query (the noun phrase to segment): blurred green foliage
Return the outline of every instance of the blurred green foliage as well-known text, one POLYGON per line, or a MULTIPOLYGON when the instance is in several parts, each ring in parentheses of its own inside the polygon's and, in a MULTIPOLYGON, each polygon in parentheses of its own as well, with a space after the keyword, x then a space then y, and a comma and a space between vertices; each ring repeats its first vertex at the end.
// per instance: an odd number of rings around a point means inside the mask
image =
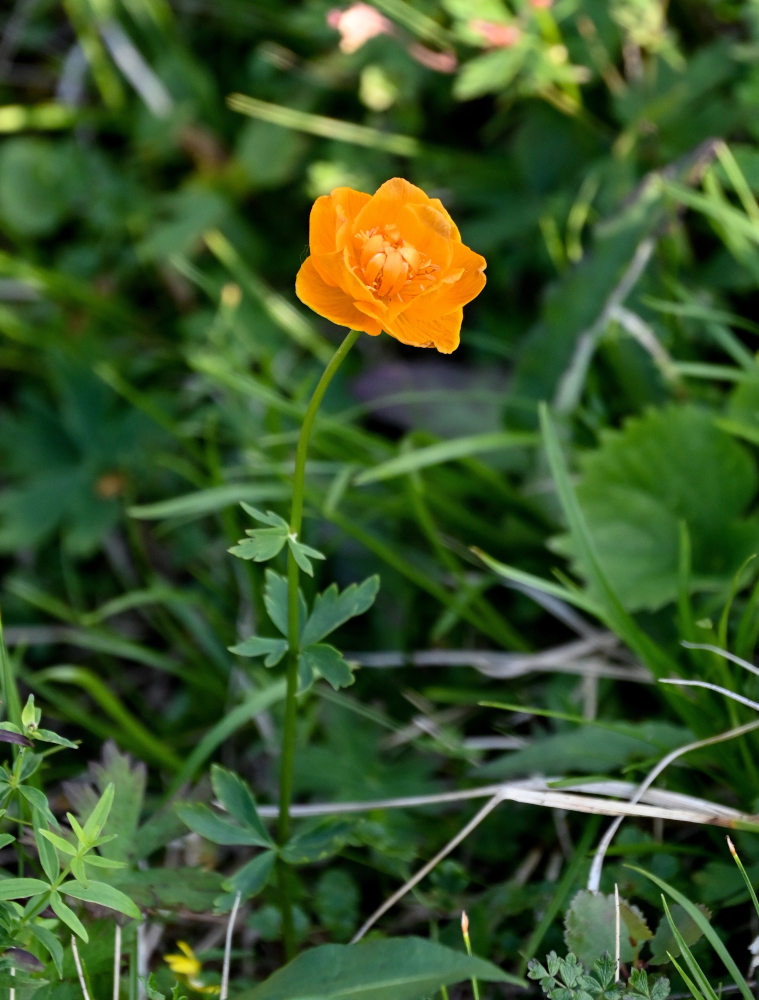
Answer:
MULTIPOLYGON (((275 800, 281 685, 259 662, 229 652, 264 619, 264 574, 228 554, 248 526, 240 501, 285 515, 295 443, 308 396, 340 333, 296 302, 292 282, 306 251, 312 199, 340 184, 368 191, 401 174, 445 201, 468 244, 488 258, 487 289, 466 311, 461 347, 451 359, 405 349, 388 337, 364 338, 325 400, 310 455, 305 539, 328 556, 315 568, 318 586, 336 578, 342 589, 379 571, 381 586, 373 611, 338 632, 341 647, 388 669, 360 669, 350 690, 322 692, 306 704, 296 784, 301 799, 422 794, 537 768, 642 776, 670 748, 754 718, 749 708, 704 695, 529 665, 508 678, 508 699, 524 709, 506 714, 478 704, 503 696, 504 680, 479 669, 478 653, 527 654, 596 634, 599 593, 647 642, 634 644, 625 625, 603 666, 624 669, 641 649, 657 650, 652 670, 712 681, 756 699, 758 679, 709 651, 681 649, 682 638, 752 656, 759 628, 756 579, 759 376, 755 353, 759 226, 759 6, 752 0, 442 0, 377 0, 369 15, 321 0, 287 3, 262 0, 14 0, 0 31, 0 599, 15 675, 93 758, 107 736, 150 766, 146 845, 159 854, 177 833, 177 822, 161 824, 168 793, 202 778, 211 760, 243 774, 262 802, 275 800), (538 434, 538 403, 547 401, 598 564, 590 561, 557 497, 538 434), (473 547, 539 581, 559 578, 580 609, 503 582, 470 552, 473 547), (652 727, 591 737, 572 720, 582 713, 603 723, 652 727), (410 663, 421 650, 435 672, 410 663)), ((478 953, 509 962, 536 927, 557 892, 554 825, 525 806, 496 812, 466 841, 464 887, 454 894, 430 881, 416 890, 446 923, 452 906, 486 907, 478 953)), ((461 828, 460 811, 376 811, 358 821, 329 870, 303 871, 301 934, 346 941, 359 919, 461 828)), ((688 757, 659 783, 752 812, 759 801, 756 741, 749 736, 688 757)), ((626 850, 669 879, 697 868, 701 896, 716 907, 737 902, 735 885, 703 860, 721 837, 708 831, 667 846, 639 831, 626 850)), ((165 903, 183 882, 155 865, 128 887, 165 903)), ((210 855, 198 910, 248 857, 210 855)), ((587 861, 580 853, 560 887, 565 902, 582 884, 587 861)), ((623 873, 625 897, 657 908, 651 888, 623 873)), ((263 908, 248 926, 252 941, 266 936, 263 908)), ((545 948, 561 947, 557 926, 545 927, 545 948)), ((413 904, 400 910, 402 927, 420 919, 413 904)), ((756 844, 741 845, 749 866, 759 861, 756 844)), ((185 844, 172 867, 195 864, 185 844)), ((456 945, 457 929, 445 926, 440 939, 456 945)))

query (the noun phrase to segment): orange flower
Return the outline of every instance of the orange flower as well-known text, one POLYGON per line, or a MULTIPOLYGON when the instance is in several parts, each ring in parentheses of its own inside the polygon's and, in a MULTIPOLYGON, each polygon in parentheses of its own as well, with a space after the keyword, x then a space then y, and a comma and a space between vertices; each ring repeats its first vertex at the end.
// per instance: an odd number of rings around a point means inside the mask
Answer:
POLYGON ((309 308, 338 324, 376 336, 383 330, 401 342, 413 346, 434 348, 448 354, 458 346, 464 305, 478 295, 485 283, 486 260, 463 244, 458 229, 441 202, 402 178, 394 178, 384 183, 373 196, 343 186, 316 200, 310 215, 310 254, 296 277, 296 294, 309 308))

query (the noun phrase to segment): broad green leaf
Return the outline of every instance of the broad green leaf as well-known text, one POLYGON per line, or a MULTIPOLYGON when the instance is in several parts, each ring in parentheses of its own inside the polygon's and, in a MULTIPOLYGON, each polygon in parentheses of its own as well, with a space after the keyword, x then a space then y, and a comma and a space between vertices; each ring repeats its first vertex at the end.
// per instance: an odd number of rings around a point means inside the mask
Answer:
POLYGON ((243 826, 256 832, 261 838, 273 847, 274 843, 259 817, 255 800, 248 785, 237 774, 214 763, 211 768, 211 781, 214 793, 228 813, 243 826))
POLYGON ((71 749, 78 749, 77 743, 60 736, 54 732, 44 728, 39 728, 35 731, 34 736, 36 741, 45 742, 71 749))
POLYGON ((287 863, 295 865, 308 864, 324 860, 338 853, 347 842, 356 826, 356 821, 332 817, 316 821, 313 825, 292 837, 281 850, 282 857, 287 863))
POLYGON ((135 919, 141 919, 141 911, 125 893, 106 883, 94 880, 89 880, 86 886, 77 881, 69 880, 59 885, 59 891, 65 895, 84 901, 104 906, 122 913, 135 919))
POLYGON ((327 644, 320 643, 309 646, 302 651, 299 657, 302 679, 308 682, 305 686, 309 686, 314 674, 320 675, 336 690, 349 686, 354 683, 354 676, 347 662, 336 648, 327 644))
POLYGON ((44 839, 48 841, 59 850, 68 856, 73 856, 77 853, 76 848, 62 837, 49 831, 41 828, 39 832, 44 839))
MULTIPOLYGON (((581 890, 573 898, 565 916, 565 939, 567 947, 578 956, 588 968, 603 953, 615 954, 615 896, 581 890)), ((631 962, 637 958, 643 942, 651 938, 652 934, 638 909, 624 900, 620 900, 620 916, 623 927, 620 956, 622 961, 631 962)))
POLYGON ((284 639, 256 636, 252 636, 236 645, 229 647, 229 651, 237 655, 248 657, 265 657, 264 662, 265 667, 272 667, 279 663, 288 650, 288 642, 284 639))
POLYGON ((206 806, 200 803, 194 804, 184 803, 177 806, 177 812, 181 819, 190 829, 214 843, 229 845, 237 845, 269 847, 272 842, 264 830, 263 835, 250 828, 244 828, 232 822, 217 815, 206 806))
POLYGON ((463 101, 469 100, 489 94, 502 92, 512 83, 521 70, 530 51, 527 45, 519 45, 509 48, 496 48, 484 54, 468 59, 463 65, 454 84, 453 92, 456 98, 463 101))
POLYGON ((62 978, 62 972, 64 952, 61 944, 55 934, 47 928, 42 926, 36 921, 30 921, 27 925, 29 932, 42 946, 47 951, 51 958, 55 967, 58 976, 62 978))
POLYGON ((351 618, 365 612, 373 603, 379 588, 379 577, 375 575, 366 579, 360 584, 352 584, 340 593, 335 583, 317 596, 301 636, 302 645, 306 647, 319 642, 338 627, 351 618))
POLYGON ((143 870, 126 870, 114 876, 114 880, 141 907, 152 909, 165 909, 171 911, 186 909, 194 913, 206 914, 212 910, 214 902, 222 889, 223 878, 218 872, 186 867, 176 869, 154 868, 143 870))
POLYGON ((268 883, 277 855, 275 850, 267 850, 257 855, 248 862, 224 883, 224 889, 233 893, 239 892, 243 900, 251 898, 259 893, 268 883))
MULTIPOLYGON (((680 949, 666 916, 661 918, 650 944, 651 955, 649 962, 654 965, 663 964, 669 961, 668 953, 675 958, 680 957, 680 949)), ((702 931, 695 921, 680 904, 674 903, 670 910, 670 915, 682 938, 688 946, 695 944, 702 936, 702 931)), ((711 912, 703 905, 697 904, 698 908, 707 921, 711 919, 711 912)))
MULTIPOLYGON (((693 406, 671 406, 629 419, 621 430, 605 430, 599 447, 581 459, 582 476, 576 490, 601 569, 627 610, 656 609, 678 597, 680 524, 685 524, 692 547, 692 574, 689 584, 692 590, 710 590, 728 587, 738 569, 759 544, 759 520, 744 516, 758 489, 755 464, 745 448, 716 426, 710 414, 693 406), (695 467, 709 471, 695 485, 693 475, 695 467)), ((593 577, 572 540, 565 536, 557 547, 573 556, 576 571, 591 582, 593 577)))
POLYGON ((57 892, 50 893, 50 905, 56 915, 64 923, 85 942, 89 940, 87 932, 79 919, 72 909, 63 901, 57 892))
POLYGON ((8 878, 0 881, 0 900, 12 900, 25 898, 37 895, 50 890, 50 886, 47 882, 34 878, 22 877, 20 878, 8 878))
POLYGON ((261 984, 236 996, 234 1000, 416 1000, 447 985, 475 978, 484 982, 507 982, 513 985, 524 986, 524 981, 504 972, 490 962, 425 939, 410 937, 364 941, 351 945, 324 945, 304 952, 261 984))

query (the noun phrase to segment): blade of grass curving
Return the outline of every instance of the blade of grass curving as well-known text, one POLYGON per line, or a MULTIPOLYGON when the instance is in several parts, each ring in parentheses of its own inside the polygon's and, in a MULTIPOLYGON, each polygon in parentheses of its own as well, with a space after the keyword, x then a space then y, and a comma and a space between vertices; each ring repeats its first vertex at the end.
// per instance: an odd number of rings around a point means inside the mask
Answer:
POLYGON ((25 676, 25 680, 34 690, 38 685, 59 684, 71 684, 88 693, 100 708, 121 727, 123 733, 130 743, 151 760, 173 771, 179 770, 183 761, 162 740, 155 736, 128 710, 110 688, 91 671, 86 668, 75 665, 64 664, 32 672, 25 676))
POLYGON ((8 721, 20 728, 21 724, 21 705, 12 664, 5 644, 1 613, 0 615, 0 681, 2 685, 2 701, 6 707, 8 721))
POLYGON ((501 562, 490 556, 477 547, 472 547, 471 551, 480 559, 494 572, 503 578, 557 598, 567 603, 579 608, 604 621, 604 616, 602 607, 579 590, 571 590, 558 584, 517 568, 501 562))
MULTIPOLYGON (((343 516, 337 509, 329 512, 328 519, 346 533, 354 538, 425 592, 428 593, 446 607, 456 607, 456 600, 455 596, 431 578, 396 549, 374 534, 360 526, 356 519, 343 516)), ((461 617, 507 649, 527 651, 528 645, 523 637, 504 620, 499 621, 494 629, 489 622, 484 622, 472 607, 456 608, 461 617)))
MULTIPOLYGON (((667 920, 678 948, 690 971, 694 981, 702 996, 710 1000, 718 1000, 716 993, 710 984, 707 977, 694 957, 690 948, 672 917, 670 909, 664 896, 662 895, 662 902, 667 920)), ((668 952, 669 958, 675 962, 675 957, 668 952)), ((677 970, 682 974, 682 969, 677 970)))
POLYGON ((518 432, 500 431, 452 439, 400 454, 361 473, 354 480, 354 484, 359 486, 388 479, 413 472, 423 468, 490 451, 523 446, 535 446, 539 440, 533 432, 518 432))
POLYGON ((733 979, 734 983, 745 1000, 754 1000, 753 995, 744 977, 722 941, 702 911, 684 895, 666 882, 647 870, 631 865, 626 865, 629 869, 638 873, 651 881, 682 906, 711 945, 733 979))
POLYGON ((185 785, 191 782, 214 752, 221 745, 235 732, 249 722, 256 716, 284 698, 285 692, 285 680, 281 679, 261 690, 257 690, 246 696, 244 700, 224 715, 216 725, 209 729, 181 766, 174 778, 167 794, 168 799, 172 797, 185 785))
POLYGON ((604 621, 649 667, 657 678, 676 673, 671 659, 640 629, 631 616, 624 608, 601 568, 585 518, 572 485, 557 433, 547 405, 542 402, 539 407, 540 422, 549 464, 559 497, 575 547, 597 591, 600 595, 604 621))
POLYGON ((752 884, 731 839, 728 835, 726 838, 729 849, 734 860, 746 885, 757 915, 759 917, 759 900, 752 884))
POLYGON ((668 956, 673 966, 681 977, 688 990, 691 994, 694 1000, 710 1000, 710 998, 704 995, 699 989, 695 982, 691 979, 677 960, 668 952, 668 956))
POLYGON ((297 109, 268 102, 238 93, 233 93, 227 97, 227 105, 233 110, 253 118, 283 127, 334 140, 384 151, 398 156, 411 157, 419 155, 423 148, 418 140, 410 136, 384 132, 370 127, 311 113, 297 109))
POLYGON ((301 347, 307 350, 323 363, 328 362, 332 356, 333 349, 327 340, 317 333, 314 325, 301 314, 285 297, 280 295, 271 288, 251 270, 229 240, 218 230, 209 230, 204 235, 204 240, 209 250, 250 295, 261 305, 268 316, 301 347))

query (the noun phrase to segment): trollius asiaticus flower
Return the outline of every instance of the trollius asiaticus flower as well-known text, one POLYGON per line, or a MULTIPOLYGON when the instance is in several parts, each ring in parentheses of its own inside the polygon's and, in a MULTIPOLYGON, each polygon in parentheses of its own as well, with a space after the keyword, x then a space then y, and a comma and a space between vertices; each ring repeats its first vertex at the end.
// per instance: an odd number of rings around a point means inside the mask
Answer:
POLYGON ((372 196, 343 186, 316 200, 310 215, 310 256, 305 260, 296 278, 296 294, 312 310, 338 324, 376 336, 383 330, 406 345, 432 347, 446 354, 458 347, 464 307, 484 288, 486 260, 463 243, 458 229, 442 203, 402 178, 389 179, 372 196))

